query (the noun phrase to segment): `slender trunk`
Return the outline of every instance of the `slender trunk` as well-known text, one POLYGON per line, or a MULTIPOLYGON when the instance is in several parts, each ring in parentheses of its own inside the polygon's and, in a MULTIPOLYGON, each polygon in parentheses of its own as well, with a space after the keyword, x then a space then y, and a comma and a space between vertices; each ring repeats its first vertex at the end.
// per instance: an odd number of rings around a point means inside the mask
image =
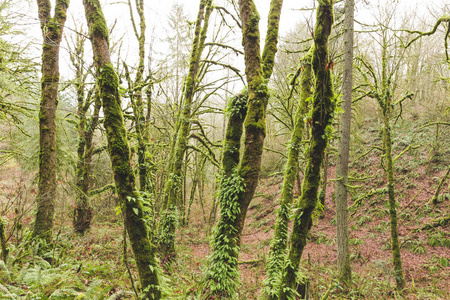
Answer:
POLYGON ((269 258, 267 266, 267 278, 264 284, 264 295, 266 299, 278 299, 279 291, 280 279, 287 248, 288 229, 291 206, 293 199, 293 194, 296 178, 298 174, 298 162, 304 126, 304 118, 306 111, 306 102, 311 94, 312 73, 311 75, 311 51, 300 61, 303 68, 300 79, 300 102, 296 113, 294 126, 288 150, 288 158, 285 170, 280 202, 280 206, 277 212, 277 219, 274 234, 272 238, 269 253, 269 258))
POLYGON ((83 234, 90 226, 92 215, 92 208, 90 207, 88 193, 90 186, 91 167, 91 162, 93 154, 93 135, 98 123, 101 102, 98 94, 91 90, 86 94, 86 86, 85 82, 87 77, 85 70, 84 57, 84 48, 86 37, 78 35, 74 51, 70 56, 71 61, 76 70, 75 87, 77 95, 77 99, 78 105, 77 109, 78 123, 77 167, 76 172, 76 196, 73 220, 74 231, 83 234), (91 105, 92 96, 94 99, 94 109, 92 117, 88 119, 87 113, 91 105))
POLYGON ((328 48, 328 41, 333 21, 333 0, 324 0, 319 2, 314 33, 314 42, 312 60, 312 67, 315 77, 315 88, 313 96, 312 109, 311 136, 307 164, 303 181, 301 195, 295 206, 294 222, 293 229, 290 239, 290 247, 288 256, 286 260, 282 276, 280 292, 280 299, 291 299, 295 297, 297 283, 296 278, 302 253, 305 246, 308 232, 312 224, 312 214, 316 206, 319 186, 320 184, 320 168, 323 161, 324 152, 327 145, 327 126, 331 126, 332 120, 332 114, 334 110, 334 96, 332 82, 328 48))
POLYGON ((319 195, 319 200, 322 206, 323 211, 325 209, 326 193, 328 181, 328 163, 329 158, 328 153, 325 149, 324 156, 324 158, 322 166, 323 177, 322 178, 322 184, 319 195))
POLYGON ((148 229, 144 219, 142 200, 136 189, 134 173, 129 161, 130 152, 124 124, 118 88, 119 84, 118 77, 112 66, 109 51, 109 35, 107 25, 98 0, 83 0, 94 56, 94 61, 97 71, 99 92, 101 96, 105 118, 104 123, 108 144, 108 149, 112 166, 116 188, 124 215, 125 223, 139 274, 141 286, 145 297, 149 299, 161 299, 161 293, 158 272, 159 268, 155 253, 155 248, 151 243, 148 237, 148 229))
POLYGON ((389 207, 391 242, 391 247, 393 259, 393 263, 396 283, 399 290, 405 287, 405 281, 403 273, 398 235, 397 215, 396 210, 397 203, 395 198, 393 169, 392 148, 391 132, 390 123, 392 95, 390 91, 390 83, 388 77, 388 53, 387 49, 388 45, 387 37, 383 34, 382 55, 382 78, 381 82, 382 88, 382 98, 377 101, 381 104, 381 108, 383 115, 383 139, 386 161, 386 172, 388 193, 389 207))
POLYGON ((209 20, 212 10, 212 0, 201 0, 197 18, 193 44, 192 45, 191 56, 188 75, 185 82, 184 89, 183 105, 180 117, 180 126, 176 138, 174 154, 174 160, 170 175, 165 184, 163 197, 167 198, 161 223, 161 234, 159 244, 161 257, 164 265, 170 265, 173 261, 176 255, 175 248, 176 212, 177 199, 183 182, 183 162, 186 150, 188 138, 190 130, 191 108, 194 97, 200 64, 200 60, 204 47, 208 26, 209 20))
POLYGON ((338 160, 336 168, 336 180, 335 184, 336 204, 337 249, 338 257, 339 279, 342 285, 348 285, 351 280, 351 271, 349 245, 348 220, 347 194, 349 153, 350 141, 351 117, 351 109, 353 81, 353 39, 354 17, 354 0, 346 0, 345 7, 345 16, 344 25, 345 29, 344 36, 344 60, 343 83, 343 95, 342 110, 344 111, 341 118, 339 147, 338 154, 338 160))
POLYGON ((394 270, 397 289, 401 289, 405 287, 405 281, 403 273, 400 249, 399 240, 398 241, 397 216, 396 209, 397 203, 395 198, 394 189, 393 164, 392 155, 392 150, 391 131, 389 121, 389 114, 386 110, 384 118, 384 141, 385 145, 386 165, 387 170, 386 171, 388 189, 389 207, 390 226, 391 240, 391 247, 393 259, 394 270))
POLYGON ((1 258, 6 265, 7 261, 8 255, 9 254, 9 250, 7 246, 6 229, 6 223, 3 218, 0 217, 0 242, 1 258))
POLYGON ((49 245, 52 241, 52 234, 56 192, 56 123, 56 112, 58 101, 59 65, 59 52, 67 10, 69 4, 69 0, 56 0, 54 17, 51 17, 51 4, 50 0, 37 0, 39 17, 43 39, 42 60, 41 99, 40 103, 39 120, 40 143, 39 162, 37 206, 37 211, 32 236, 44 239, 49 245))

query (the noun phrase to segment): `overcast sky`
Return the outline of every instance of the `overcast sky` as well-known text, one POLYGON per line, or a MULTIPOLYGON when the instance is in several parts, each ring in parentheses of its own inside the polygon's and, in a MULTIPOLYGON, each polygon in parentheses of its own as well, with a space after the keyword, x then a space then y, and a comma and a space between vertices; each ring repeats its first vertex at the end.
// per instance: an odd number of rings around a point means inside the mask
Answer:
MULTIPOLYGON (((449 13, 450 0, 365 0, 356 0, 356 19, 361 22, 368 23, 375 21, 373 16, 377 11, 377 3, 393 5, 399 2, 398 14, 414 13, 420 16, 430 15, 429 11, 435 11, 436 18, 449 13)), ((197 13, 199 0, 145 0, 145 5, 148 37, 153 35, 155 45, 159 42, 167 32, 169 15, 174 4, 178 3, 183 5, 191 20, 194 21, 197 13)), ((101 0, 104 11, 108 24, 113 24, 117 19, 117 24, 111 40, 123 36, 123 48, 121 55, 128 57, 136 56, 136 43, 130 20, 127 0, 101 0)), ((292 29, 296 23, 310 19, 314 15, 314 11, 306 11, 301 9, 314 7, 316 0, 284 0, 280 28, 281 35, 292 29)), ((28 10, 18 5, 17 9, 23 12, 26 16, 22 22, 29 24, 28 30, 36 41, 37 50, 42 40, 37 17, 37 9, 35 1, 29 1, 28 10)), ((69 16, 66 26, 66 33, 84 23, 84 10, 81 0, 72 0, 69 9, 69 16), (74 24, 73 19, 77 25, 74 24)), ((265 33, 270 0, 255 0, 261 19, 260 25, 262 38, 265 33)), ((61 58, 62 64, 68 61, 63 49, 61 58)), ((220 5, 227 0, 214 0, 216 4, 220 5)), ((62 75, 66 77, 69 73, 62 70, 62 75)), ((435 21, 430 19, 430 25, 435 21)), ((151 38, 147 38, 148 43, 151 38)))

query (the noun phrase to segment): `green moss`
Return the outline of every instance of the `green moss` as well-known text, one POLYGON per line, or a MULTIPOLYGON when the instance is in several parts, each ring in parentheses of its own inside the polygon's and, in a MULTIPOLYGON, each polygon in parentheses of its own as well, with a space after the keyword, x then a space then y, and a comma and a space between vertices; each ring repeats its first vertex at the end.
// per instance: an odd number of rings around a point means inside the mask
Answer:
POLYGON ((86 17, 86 18, 90 20, 89 33, 91 39, 93 35, 96 34, 100 35, 102 38, 106 39, 106 40, 109 45, 109 31, 106 22, 105 18, 101 9, 99 9, 100 5, 98 1, 94 0, 87 0, 89 1, 84 1, 92 5, 95 9, 90 11, 86 17))
POLYGON ((315 87, 312 104, 312 116, 311 137, 308 154, 308 159, 303 182, 301 195, 295 206, 294 223, 293 230, 291 236, 291 243, 288 257, 285 263, 280 290, 280 299, 290 299, 295 296, 295 287, 301 284, 296 282, 298 268, 303 250, 306 244, 306 238, 312 224, 312 214, 316 206, 317 202, 318 191, 320 183, 320 171, 328 138, 326 128, 332 121, 334 106, 334 97, 331 74, 331 70, 328 66, 328 47, 327 45, 333 18, 333 11, 332 4, 325 6, 321 4, 317 9, 317 20, 314 35, 314 46, 312 50, 312 68, 314 72, 315 82, 315 87))

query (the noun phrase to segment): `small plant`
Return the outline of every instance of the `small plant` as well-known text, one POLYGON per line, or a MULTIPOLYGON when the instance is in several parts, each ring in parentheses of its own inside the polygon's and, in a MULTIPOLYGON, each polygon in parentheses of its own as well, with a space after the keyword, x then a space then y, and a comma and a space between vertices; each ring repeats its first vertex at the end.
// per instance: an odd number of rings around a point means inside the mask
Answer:
POLYGON ((365 241, 361 239, 357 238, 352 238, 354 239, 350 239, 349 242, 350 245, 364 245, 365 243, 365 241))
POLYGON ((370 216, 366 215, 363 216, 358 219, 358 224, 361 226, 366 223, 370 222, 374 221, 373 220, 370 216))

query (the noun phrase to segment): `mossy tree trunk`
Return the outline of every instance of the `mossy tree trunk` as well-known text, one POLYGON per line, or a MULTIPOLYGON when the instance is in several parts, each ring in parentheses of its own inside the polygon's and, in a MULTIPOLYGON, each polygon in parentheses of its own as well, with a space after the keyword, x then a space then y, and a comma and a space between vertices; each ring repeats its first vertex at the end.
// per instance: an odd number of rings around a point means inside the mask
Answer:
POLYGON ((295 205, 294 221, 293 230, 290 237, 290 246, 288 255, 286 259, 281 281, 280 294, 280 299, 291 299, 295 298, 296 288, 298 284, 296 280, 302 253, 305 246, 308 232, 312 224, 312 214, 316 206, 318 197, 318 191, 320 183, 320 171, 323 160, 328 138, 329 128, 332 122, 334 109, 334 97, 331 74, 331 62, 329 61, 328 40, 330 35, 333 22, 333 0, 320 0, 317 8, 316 21, 314 32, 314 41, 312 59, 312 69, 314 74, 315 80, 314 84, 315 88, 312 101, 312 116, 311 135, 309 148, 307 156, 307 163, 300 196, 298 201, 295 205))
POLYGON ((443 187, 445 182, 449 176, 450 172, 450 165, 447 171, 440 181, 436 190, 431 200, 430 201, 431 204, 436 205, 438 204, 438 200, 439 194, 443 187))
POLYGON ((113 68, 110 57, 109 46, 109 35, 107 25, 98 0, 83 0, 94 56, 94 60, 98 78, 98 87, 102 101, 104 113, 104 123, 108 144, 108 149, 111 161, 117 193, 119 198, 124 216, 126 228, 134 255, 144 296, 149 299, 160 299, 161 295, 156 254, 156 249, 149 239, 149 233, 144 219, 142 199, 136 189, 134 173, 129 161, 130 151, 123 119, 118 87, 119 87, 118 77, 113 68))
POLYGON ((311 65, 311 50, 301 61, 301 67, 303 70, 300 76, 300 101, 295 117, 294 125, 288 149, 288 159, 286 164, 280 202, 280 207, 278 208, 275 229, 270 245, 269 256, 267 267, 267 278, 264 284, 264 288, 263 292, 266 299, 278 299, 282 271, 287 249, 289 218, 291 210, 291 205, 293 201, 293 194, 296 178, 298 174, 298 162, 303 134, 307 100, 311 95, 312 80, 311 65))
POLYGON ((339 279, 342 286, 349 285, 351 279, 351 271, 349 245, 348 222, 347 192, 348 176, 348 168, 350 147, 351 111, 353 80, 353 45, 354 11, 354 0, 346 0, 345 5, 344 36, 344 59, 343 82, 343 101, 341 106, 343 111, 340 124, 340 135, 338 155, 338 160, 336 168, 336 180, 335 184, 336 204, 336 217, 337 239, 339 279))
POLYGON ((392 79, 395 75, 400 65, 399 61, 395 62, 396 68, 390 68, 390 64, 393 57, 389 48, 392 43, 392 39, 388 35, 388 26, 383 25, 380 33, 381 39, 380 43, 382 52, 381 55, 381 81, 377 77, 376 73, 370 63, 360 59, 360 63, 368 70, 364 73, 360 66, 359 70, 365 80, 367 85, 370 89, 367 95, 375 99, 381 109, 383 120, 383 143, 384 157, 386 160, 386 166, 385 171, 387 182, 388 200, 390 223, 391 247, 396 284, 398 289, 403 289, 405 286, 405 281, 403 273, 400 248, 398 236, 398 223, 396 210, 397 204, 395 197, 395 184, 393 168, 396 158, 392 157, 391 121, 393 109, 397 106, 402 105, 403 101, 411 98, 413 94, 407 92, 399 101, 393 101, 394 96, 392 91, 394 90, 392 79))
MULTIPOLYGON (((147 192, 150 186, 149 177, 150 167, 151 162, 146 158, 147 148, 150 138, 148 114, 146 115, 143 94, 143 89, 148 83, 144 80, 145 62, 145 38, 146 24, 144 10, 144 0, 135 0, 135 4, 139 19, 138 27, 135 22, 131 0, 128 0, 128 4, 130 11, 130 15, 133 28, 138 45, 138 56, 139 58, 137 70, 134 81, 131 81, 128 73, 129 88, 130 98, 134 115, 134 119, 137 139, 137 148, 139 183, 139 189, 143 192, 147 192)), ((151 85, 146 88, 151 90, 151 85)))
POLYGON ((405 285, 405 281, 403 273, 400 249, 398 237, 398 223, 396 210, 397 204, 395 197, 393 167, 392 149, 391 130, 390 124, 392 99, 391 88, 388 76, 387 64, 388 62, 388 55, 387 50, 388 44, 385 36, 383 36, 382 53, 382 67, 381 96, 377 99, 383 114, 383 140, 386 163, 386 172, 388 193, 390 225, 391 243, 391 248, 393 259, 394 271, 397 288, 402 289, 405 285))
POLYGON ((85 71, 86 67, 84 63, 84 47, 86 38, 81 35, 77 35, 74 51, 70 53, 70 57, 72 64, 75 68, 76 76, 74 83, 77 95, 77 108, 78 124, 77 128, 78 134, 77 157, 78 160, 76 170, 76 196, 73 221, 74 230, 79 233, 83 234, 90 226, 92 215, 92 208, 90 207, 88 194, 90 187, 92 167, 91 164, 94 151, 93 139, 95 130, 98 124, 101 103, 99 95, 92 89, 86 92, 86 80, 89 74, 85 71), (91 118, 87 114, 92 105, 94 101, 94 108, 91 118))
POLYGON ((177 219, 176 209, 183 181, 183 163, 186 151, 191 122, 191 109, 197 84, 201 56, 203 51, 208 27, 209 19, 213 8, 211 0, 201 0, 197 17, 194 38, 192 45, 188 74, 184 84, 184 92, 178 130, 176 137, 170 173, 165 184, 163 195, 165 205, 161 222, 159 246, 160 256, 164 264, 168 267, 173 261, 176 255, 175 248, 175 235, 177 219))
POLYGON ((259 25, 259 15, 255 3, 251 0, 239 0, 239 10, 242 27, 246 80, 248 86, 246 92, 233 98, 229 109, 230 113, 224 145, 223 163, 223 176, 219 193, 220 217, 216 227, 212 243, 213 251, 207 262, 207 269, 204 276, 204 295, 208 298, 236 298, 239 273, 237 267, 240 239, 244 224, 248 207, 254 194, 258 181, 266 126, 265 121, 267 104, 269 99, 268 82, 272 73, 277 47, 279 22, 283 0, 271 0, 268 22, 268 29, 263 52, 261 57, 259 25), (240 161, 240 140, 243 133, 245 128, 243 156, 240 161))
POLYGON ((58 101, 59 67, 59 52, 69 1, 67 0, 56 0, 55 6, 54 17, 51 16, 52 5, 50 0, 37 0, 39 19, 43 38, 42 59, 41 99, 40 101, 39 122, 40 142, 38 183, 37 210, 32 236, 46 240, 50 244, 52 240, 52 232, 55 207, 56 187, 56 112, 58 101))

